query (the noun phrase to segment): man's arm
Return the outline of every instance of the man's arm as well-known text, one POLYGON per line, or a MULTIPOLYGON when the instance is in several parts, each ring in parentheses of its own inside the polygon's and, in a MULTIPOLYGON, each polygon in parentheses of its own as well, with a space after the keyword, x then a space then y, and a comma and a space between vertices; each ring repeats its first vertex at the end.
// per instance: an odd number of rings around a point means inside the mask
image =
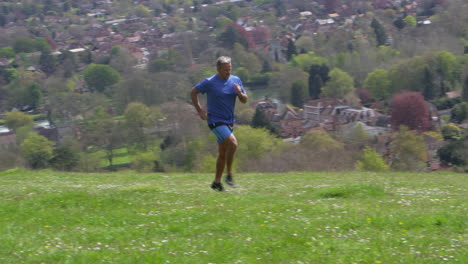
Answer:
POLYGON ((207 116, 206 112, 202 109, 199 102, 198 95, 199 91, 195 88, 192 88, 191 92, 191 96, 192 102, 201 119, 203 120, 207 120, 207 116))
POLYGON ((235 84, 235 86, 236 92, 238 96, 240 101, 245 104, 248 100, 248 95, 245 93, 243 93, 241 87, 237 84, 235 84))

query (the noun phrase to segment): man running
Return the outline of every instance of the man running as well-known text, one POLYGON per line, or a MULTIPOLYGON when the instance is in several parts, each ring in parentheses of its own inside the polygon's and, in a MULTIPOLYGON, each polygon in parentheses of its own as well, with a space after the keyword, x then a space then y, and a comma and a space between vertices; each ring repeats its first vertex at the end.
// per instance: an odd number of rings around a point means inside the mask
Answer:
POLYGON ((208 125, 212 132, 216 135, 218 144, 218 153, 215 178, 211 186, 212 189, 218 191, 225 191, 221 181, 222 176, 225 166, 227 167, 227 174, 225 178, 225 183, 231 187, 236 187, 232 173, 232 166, 234 158, 234 154, 237 148, 237 141, 233 133, 233 125, 235 121, 234 115, 235 103, 237 97, 243 103, 247 103, 248 97, 240 79, 237 76, 231 75, 232 66, 230 57, 220 56, 216 62, 217 74, 205 79, 196 85, 191 91, 191 97, 193 104, 202 120, 207 120, 208 125), (198 93, 207 94, 207 112, 201 108, 198 97, 198 93))

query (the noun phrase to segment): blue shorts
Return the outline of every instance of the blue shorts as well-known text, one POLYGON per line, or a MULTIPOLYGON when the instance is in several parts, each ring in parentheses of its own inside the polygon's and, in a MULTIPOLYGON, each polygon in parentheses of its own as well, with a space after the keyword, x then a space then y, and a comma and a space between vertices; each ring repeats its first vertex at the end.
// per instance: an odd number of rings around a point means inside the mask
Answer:
POLYGON ((229 125, 224 124, 222 125, 214 126, 213 128, 210 126, 212 132, 216 135, 218 144, 219 143, 222 143, 226 138, 230 136, 233 132, 229 125))

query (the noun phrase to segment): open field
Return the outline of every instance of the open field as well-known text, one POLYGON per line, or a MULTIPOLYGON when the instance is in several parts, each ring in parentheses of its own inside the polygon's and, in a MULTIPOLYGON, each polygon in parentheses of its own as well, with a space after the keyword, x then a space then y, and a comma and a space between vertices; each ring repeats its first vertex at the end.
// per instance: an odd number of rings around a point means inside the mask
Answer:
POLYGON ((467 174, 456 174, 448 172, 421 174, 412 173, 310 172, 299 172, 283 174, 237 174, 238 187, 218 194, 208 187, 212 174, 139 174, 129 171, 113 173, 89 174, 42 171, 11 170, 0 173, 0 263, 245 263, 468 263, 466 247, 467 232, 467 174))

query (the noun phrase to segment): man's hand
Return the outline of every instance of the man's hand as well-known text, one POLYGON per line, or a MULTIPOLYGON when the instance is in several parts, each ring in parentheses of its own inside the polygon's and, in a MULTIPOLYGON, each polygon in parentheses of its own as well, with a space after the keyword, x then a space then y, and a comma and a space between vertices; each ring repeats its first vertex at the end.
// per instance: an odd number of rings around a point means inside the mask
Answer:
POLYGON ((242 103, 246 103, 248 99, 248 97, 246 93, 243 93, 241 88, 240 85, 236 84, 234 84, 235 88, 235 90, 239 98, 239 99, 242 103))
POLYGON ((199 93, 197 89, 193 88, 192 88, 191 92, 191 96, 192 102, 197 112, 198 112, 199 116, 202 120, 207 120, 207 115, 206 111, 201 108, 198 98, 198 93, 199 93))
POLYGON ((206 111, 205 111, 202 109, 201 108, 198 112, 199 115, 202 120, 207 120, 207 115, 206 111))
POLYGON ((234 84, 235 88, 235 90, 238 95, 242 93, 242 89, 241 89, 240 85, 236 84, 234 84))

